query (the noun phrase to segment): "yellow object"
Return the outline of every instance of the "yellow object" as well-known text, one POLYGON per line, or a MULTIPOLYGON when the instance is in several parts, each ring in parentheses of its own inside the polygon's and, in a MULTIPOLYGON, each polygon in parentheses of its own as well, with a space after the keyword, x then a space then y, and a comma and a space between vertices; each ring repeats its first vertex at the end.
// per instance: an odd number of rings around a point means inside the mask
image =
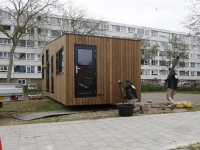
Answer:
MULTIPOLYGON (((193 104, 191 102, 187 101, 183 101, 179 102, 176 102, 177 106, 174 108, 194 108, 193 104)), ((171 104, 167 107, 171 107, 173 105, 171 104)))
POLYGON ((22 91, 18 91, 18 93, 22 93, 22 91))

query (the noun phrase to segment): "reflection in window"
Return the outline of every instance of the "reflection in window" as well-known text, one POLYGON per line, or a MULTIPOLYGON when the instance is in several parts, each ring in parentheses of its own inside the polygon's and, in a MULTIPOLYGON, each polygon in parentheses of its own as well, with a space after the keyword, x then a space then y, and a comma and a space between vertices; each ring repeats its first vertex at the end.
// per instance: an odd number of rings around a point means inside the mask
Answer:
POLYGON ((17 60, 26 60, 26 54, 24 53, 14 53, 14 59, 17 60))
POLYGON ((26 66, 14 66, 14 72, 17 73, 26 73, 26 66))
POLYGON ((62 47, 56 54, 56 70, 57 74, 64 72, 64 56, 63 58, 64 54, 63 49, 62 47))
POLYGON ((120 32, 120 26, 118 26, 112 25, 112 31, 116 32, 120 32))

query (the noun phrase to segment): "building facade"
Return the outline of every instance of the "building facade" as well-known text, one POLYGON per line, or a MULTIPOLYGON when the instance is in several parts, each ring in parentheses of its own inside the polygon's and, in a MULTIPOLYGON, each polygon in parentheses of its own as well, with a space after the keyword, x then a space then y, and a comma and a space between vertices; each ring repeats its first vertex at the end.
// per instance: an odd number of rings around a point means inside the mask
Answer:
MULTIPOLYGON (((106 24, 102 24, 100 27, 106 31, 107 36, 119 38, 133 38, 135 34, 140 34, 145 38, 149 40, 151 45, 157 44, 160 46, 158 51, 154 53, 155 57, 151 60, 145 60, 144 64, 141 67, 141 83, 162 83, 167 77, 168 73, 168 69, 172 64, 168 63, 165 67, 161 65, 162 58, 167 56, 163 48, 168 44, 168 39, 173 37, 175 35, 179 38, 186 41, 189 46, 188 53, 189 51, 189 59, 185 61, 185 67, 179 68, 176 69, 176 72, 179 76, 179 82, 189 82, 192 84, 196 83, 200 81, 200 55, 198 46, 196 43, 198 39, 195 37, 187 37, 187 34, 174 31, 153 28, 131 25, 116 23, 112 23, 110 22, 106 24)), ((49 42, 62 35, 62 32, 60 26, 63 20, 57 16, 52 16, 47 19, 43 19, 38 16, 36 19, 37 23, 37 27, 33 28, 27 30, 24 36, 20 40, 15 51, 13 58, 13 65, 11 75, 11 82, 15 82, 22 83, 26 85, 33 82, 40 82, 42 78, 42 72, 41 63, 42 58, 41 53, 45 44, 49 42)), ((12 43, 4 34, 0 32, 0 82, 6 82, 9 60, 10 55, 10 51, 12 43)), ((0 12, 0 19, 4 27, 9 33, 13 33, 15 30, 15 26, 11 22, 12 18, 8 16, 5 12, 0 12)))

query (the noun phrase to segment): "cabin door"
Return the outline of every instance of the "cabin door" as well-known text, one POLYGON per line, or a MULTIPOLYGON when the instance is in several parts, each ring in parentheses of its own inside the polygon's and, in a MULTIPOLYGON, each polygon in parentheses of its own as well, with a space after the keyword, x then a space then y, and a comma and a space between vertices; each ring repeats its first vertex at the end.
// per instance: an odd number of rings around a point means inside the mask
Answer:
POLYGON ((96 79, 96 46, 80 45, 75 45, 75 62, 74 66, 75 74, 75 97, 81 98, 88 97, 95 97, 97 96, 96 79))

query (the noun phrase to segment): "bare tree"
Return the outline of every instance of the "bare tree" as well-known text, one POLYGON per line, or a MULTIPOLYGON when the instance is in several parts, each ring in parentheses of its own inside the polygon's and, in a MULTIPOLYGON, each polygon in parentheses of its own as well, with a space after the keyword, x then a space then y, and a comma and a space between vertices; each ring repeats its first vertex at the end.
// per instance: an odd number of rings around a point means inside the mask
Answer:
POLYGON ((163 57, 163 60, 164 62, 169 61, 173 64, 173 63, 175 60, 178 55, 179 57, 179 67, 185 67, 185 59, 186 61, 189 57, 189 52, 188 54, 189 49, 188 44, 184 41, 186 40, 182 40, 179 38, 176 37, 178 36, 174 36, 170 39, 168 39, 168 44, 164 49, 166 53, 166 57, 163 57))
POLYGON ((182 23, 188 30, 189 28, 190 34, 195 36, 200 34, 200 0, 187 0, 189 1, 188 10, 190 11, 188 16, 183 20, 185 21, 182 21, 182 23))
POLYGON ((62 19, 62 23, 60 23, 60 27, 63 33, 68 32, 76 34, 95 35, 105 35, 106 33, 105 31, 107 30, 106 25, 107 27, 107 22, 102 20, 104 19, 102 18, 98 18, 98 19, 91 16, 86 8, 82 6, 76 6, 73 1, 69 1, 63 8, 60 12, 63 18, 62 19))
POLYGON ((58 0, 45 0, 41 1, 35 0, 8 0, 6 1, 2 0, 1 2, 0 13, 5 13, 15 27, 14 32, 9 32, 4 24, 4 20, 2 18, 0 21, 0 31, 12 41, 12 45, 10 50, 10 54, 8 70, 7 77, 7 82, 10 82, 12 66, 13 64, 13 55, 18 42, 19 42, 19 39, 26 35, 27 31, 28 30, 29 30, 37 24, 38 18, 38 17, 45 18, 52 8, 56 8, 54 7, 58 4, 58 0))
POLYGON ((159 45, 158 44, 152 45, 151 44, 149 39, 142 38, 144 37, 141 35, 135 34, 134 37, 134 39, 141 40, 141 64, 143 65, 145 60, 153 59, 154 58, 156 53, 158 53, 159 49, 159 45))

